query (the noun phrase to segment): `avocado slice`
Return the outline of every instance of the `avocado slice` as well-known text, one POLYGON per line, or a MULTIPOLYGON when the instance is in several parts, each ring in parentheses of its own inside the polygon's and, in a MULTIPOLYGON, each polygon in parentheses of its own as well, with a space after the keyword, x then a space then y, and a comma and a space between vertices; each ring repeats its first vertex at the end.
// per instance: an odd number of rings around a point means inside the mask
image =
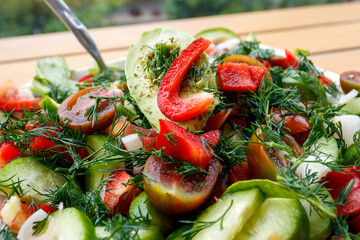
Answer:
MULTIPOLYGON (((159 87, 158 79, 155 79, 151 71, 147 69, 147 66, 153 58, 155 45, 159 43, 165 43, 168 51, 174 50, 178 47, 181 53, 194 39, 192 35, 170 28, 158 28, 151 31, 144 32, 140 38, 135 44, 131 46, 127 55, 125 66, 126 79, 130 94, 134 99, 154 129, 159 130, 159 119, 168 119, 161 113, 157 103, 157 95, 159 87)), ((193 65, 205 68, 203 76, 195 79, 195 85, 190 82, 186 75, 182 82, 179 97, 186 98, 201 91, 202 92, 206 89, 216 90, 216 81, 215 76, 211 70, 206 54, 202 54, 193 65)), ((190 121, 177 123, 181 126, 192 131, 198 131, 205 127, 206 122, 219 100, 215 98, 214 102, 208 110, 190 121)))

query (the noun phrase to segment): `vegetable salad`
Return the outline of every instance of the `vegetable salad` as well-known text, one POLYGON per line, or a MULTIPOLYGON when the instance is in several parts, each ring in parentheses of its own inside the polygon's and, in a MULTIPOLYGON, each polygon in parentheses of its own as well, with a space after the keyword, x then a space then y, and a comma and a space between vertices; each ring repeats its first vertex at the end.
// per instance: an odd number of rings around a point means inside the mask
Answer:
POLYGON ((2 223, 0 234, 2 239, 210 239, 360 239, 360 175, 358 171, 360 152, 360 106, 358 72, 354 71, 341 74, 341 78, 314 66, 307 51, 299 49, 294 53, 264 46, 251 34, 244 41, 228 29, 220 28, 206 30, 194 36, 169 28, 159 28, 144 33, 130 49, 123 68, 111 67, 103 71, 93 68, 76 81, 71 80, 73 72, 60 57, 40 59, 37 64, 37 74, 29 86, 20 89, 10 81, 2 83, 0 94, 0 187, 1 195, 0 216, 2 223))

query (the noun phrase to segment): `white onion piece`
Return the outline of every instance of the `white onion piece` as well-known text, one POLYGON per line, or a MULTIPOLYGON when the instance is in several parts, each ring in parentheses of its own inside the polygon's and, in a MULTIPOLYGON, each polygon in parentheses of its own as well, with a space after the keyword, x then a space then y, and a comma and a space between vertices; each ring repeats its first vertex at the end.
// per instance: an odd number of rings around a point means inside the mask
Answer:
POLYGON ((143 147, 143 144, 138 134, 131 134, 121 138, 122 143, 125 145, 126 149, 130 151, 139 149, 143 147))
POLYGON ((307 161, 302 163, 297 167, 296 172, 296 173, 300 178, 304 178, 304 177, 313 173, 316 173, 316 179, 322 179, 327 173, 331 171, 331 169, 323 164, 317 162, 317 158, 313 156, 309 156, 304 160, 307 161))
POLYGON ((41 209, 39 209, 26 220, 20 229, 18 234, 17 237, 19 240, 49 240, 54 239, 56 232, 53 228, 54 227, 53 220, 53 219, 50 215, 48 219, 49 222, 47 228, 47 230, 43 233, 39 235, 33 235, 33 229, 34 223, 42 220, 46 218, 48 214, 44 211, 41 209))
POLYGON ((336 123, 341 123, 341 125, 343 137, 347 146, 349 146, 353 144, 354 143, 353 139, 354 133, 360 130, 360 117, 356 115, 343 115, 339 116, 335 116, 332 121, 336 123))
POLYGON ((349 92, 350 93, 345 94, 341 94, 340 93, 339 98, 335 98, 328 94, 328 101, 332 104, 337 106, 342 105, 353 99, 358 96, 358 91, 354 89, 349 92))
MULTIPOLYGON (((139 149, 143 147, 143 143, 138 135, 139 134, 131 134, 121 138, 121 140, 124 144, 127 150, 135 150, 139 149)), ((143 167, 139 167, 135 166, 134 165, 132 173, 135 175, 139 174, 143 169, 143 167)))
POLYGON ((240 39, 238 38, 233 38, 229 39, 218 44, 216 46, 217 49, 232 49, 236 47, 240 43, 240 39))

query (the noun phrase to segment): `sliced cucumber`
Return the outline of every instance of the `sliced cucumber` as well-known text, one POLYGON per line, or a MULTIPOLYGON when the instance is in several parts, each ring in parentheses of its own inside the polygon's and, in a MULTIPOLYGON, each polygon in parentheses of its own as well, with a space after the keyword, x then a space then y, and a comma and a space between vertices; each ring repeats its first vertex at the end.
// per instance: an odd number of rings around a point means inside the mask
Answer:
POLYGON ((4 185, 13 185, 14 182, 15 184, 20 181, 20 185, 25 194, 22 198, 23 201, 30 202, 32 198, 37 204, 41 204, 45 197, 40 194, 45 194, 49 190, 53 191, 64 184, 65 182, 64 178, 56 172, 48 168, 40 163, 34 158, 26 157, 28 158, 19 158, 12 161, 3 168, 0 172, 0 182, 3 184, 0 188, 2 190, 9 193, 11 192, 11 187, 4 187, 4 185))
POLYGON ((300 201, 306 211, 307 214, 309 219, 309 234, 307 240, 324 240, 328 239, 332 231, 331 222, 331 220, 329 216, 320 211, 315 211, 313 207, 312 208, 310 203, 303 199, 300 200, 300 201))
POLYGON ((95 236, 95 229, 89 218, 84 214, 75 208, 68 208, 56 211, 51 215, 53 218, 55 223, 53 228, 48 228, 48 231, 56 231, 55 240, 64 240, 73 239, 82 240, 93 239, 95 236))
POLYGON ((260 240, 264 239, 293 240, 303 240, 307 239, 309 228, 309 221, 305 210, 298 199, 292 198, 267 198, 253 216, 249 220, 245 225, 239 234, 236 235, 235 240, 260 240))
POLYGON ((47 111, 52 114, 57 115, 58 113, 58 109, 60 105, 54 100, 48 96, 47 95, 39 102, 39 106, 43 109, 47 111))
POLYGON ((314 153, 315 154, 310 156, 305 159, 306 162, 300 164, 296 170, 297 175, 300 177, 305 177, 309 173, 317 173, 317 178, 320 179, 326 175, 331 169, 324 165, 320 162, 333 162, 337 160, 339 156, 339 149, 336 141, 334 137, 324 138, 326 137, 321 137, 311 148, 314 153))
POLYGON ((360 159, 360 154, 357 150, 355 144, 352 144, 346 149, 343 155, 343 159, 341 163, 345 165, 354 165, 356 161, 360 159))
POLYGON ((341 110, 348 114, 360 115, 360 98, 358 97, 353 99, 352 99, 347 102, 341 110))
POLYGON ((240 191, 224 195, 220 199, 220 200, 202 212, 196 220, 198 223, 194 224, 193 228, 202 228, 203 223, 210 224, 204 228, 204 229, 197 233, 193 239, 200 240, 216 239, 229 240, 234 238, 238 232, 240 232, 242 228, 248 220, 255 212, 265 199, 258 188, 255 187, 248 190, 240 191))
POLYGON ((170 217, 159 210, 151 203, 148 197, 145 192, 143 192, 137 196, 132 202, 130 206, 129 213, 130 217, 134 218, 139 217, 145 217, 147 216, 151 222, 152 225, 159 226, 162 231, 164 232, 168 232, 172 230, 172 225, 170 217))
MULTIPOLYGON (((87 171, 85 178, 85 188, 90 191, 97 189, 102 180, 110 175, 113 169, 124 168, 124 163, 120 162, 104 161, 106 162, 97 163, 91 166, 87 171)), ((87 143, 88 147, 87 150, 91 155, 96 151, 98 151, 93 158, 103 156, 106 160, 106 156, 105 150, 100 150, 108 139, 107 135, 98 134, 96 135, 89 135, 87 138, 87 143)))
POLYGON ((160 240, 164 239, 164 236, 162 231, 160 227, 158 226, 150 225, 152 226, 148 226, 147 229, 142 229, 138 230, 137 235, 139 239, 140 240, 160 240))
POLYGON ((230 30, 225 28, 210 28, 212 29, 207 29, 196 34, 195 37, 196 38, 202 37, 209 40, 214 43, 217 44, 221 42, 225 41, 232 38, 239 38, 239 36, 237 34, 230 30))

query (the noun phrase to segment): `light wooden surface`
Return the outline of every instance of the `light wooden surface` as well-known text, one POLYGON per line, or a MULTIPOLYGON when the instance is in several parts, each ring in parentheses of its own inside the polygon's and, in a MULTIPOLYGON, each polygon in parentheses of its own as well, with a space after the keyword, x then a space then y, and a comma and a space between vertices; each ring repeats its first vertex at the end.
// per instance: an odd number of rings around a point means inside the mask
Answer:
MULTIPOLYGON (((143 31, 150 30, 157 27, 172 27, 193 34, 205 29, 215 27, 225 27, 231 29, 242 37, 246 36, 249 32, 253 32, 260 41, 264 44, 293 51, 297 48, 310 50, 313 62, 319 66, 338 73, 348 70, 360 70, 360 2, 335 4, 286 9, 272 10, 256 12, 235 14, 178 20, 131 25, 92 29, 91 34, 94 38, 105 60, 109 61, 126 56, 128 47, 138 39, 143 31)), ((52 56, 64 56, 70 68, 77 68, 90 66, 94 63, 89 56, 71 33, 67 32, 0 39, 0 82, 10 78, 20 85, 30 81, 35 75, 36 59, 52 56)))

